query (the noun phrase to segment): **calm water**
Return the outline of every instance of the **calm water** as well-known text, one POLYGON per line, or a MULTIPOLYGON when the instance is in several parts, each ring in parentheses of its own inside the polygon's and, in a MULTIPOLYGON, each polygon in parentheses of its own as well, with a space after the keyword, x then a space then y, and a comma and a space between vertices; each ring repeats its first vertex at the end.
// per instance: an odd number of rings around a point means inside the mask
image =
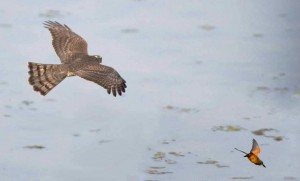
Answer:
POLYGON ((112 1, 53 1, 49 2, 23 1, 1 1, 0 14, 0 98, 0 179, 12 181, 49 181, 82 180, 97 181, 101 180, 116 181, 153 181, 256 180, 300 180, 299 165, 300 141, 299 113, 300 99, 299 43, 300 33, 299 12, 300 2, 292 0, 243 1, 239 0, 217 1, 162 1, 140 0, 112 1), (45 63, 60 63, 52 47, 50 33, 41 24, 46 20, 54 20, 66 24, 88 41, 90 55, 100 54, 103 58, 103 64, 113 66, 127 81, 128 89, 124 96, 115 98, 107 93, 103 88, 77 77, 68 78, 44 97, 33 91, 27 80, 27 61, 45 63), (236 147, 246 151, 250 150, 253 137, 257 140, 261 147, 260 157, 268 168, 255 166, 233 148, 236 147))

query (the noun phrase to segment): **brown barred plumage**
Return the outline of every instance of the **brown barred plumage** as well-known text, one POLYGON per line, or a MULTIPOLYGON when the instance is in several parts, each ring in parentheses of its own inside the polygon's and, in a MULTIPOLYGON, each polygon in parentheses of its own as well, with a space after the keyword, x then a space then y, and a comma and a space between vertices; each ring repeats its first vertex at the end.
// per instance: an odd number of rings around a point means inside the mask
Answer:
POLYGON ((50 91, 66 77, 76 75, 87 80, 92 81, 105 88, 110 95, 111 91, 115 97, 117 94, 122 95, 125 91, 126 85, 126 81, 119 75, 117 71, 110 67, 101 64, 103 58, 99 55, 93 56, 88 55, 87 46, 87 42, 81 37, 71 30, 67 25, 63 25, 57 22, 50 21, 46 21, 44 24, 45 26, 50 32, 52 36, 52 44, 54 48, 56 53, 60 59, 62 63, 57 65, 51 64, 42 64, 29 62, 28 66, 29 68, 29 82, 33 87, 34 90, 39 92, 43 95, 45 95, 50 91))
POLYGON ((35 63, 31 62, 28 63, 29 73, 29 77, 28 82, 32 85, 34 90, 45 96, 45 95, 57 85, 66 77, 67 77, 67 72, 65 71, 60 71, 62 65, 42 64, 35 63))

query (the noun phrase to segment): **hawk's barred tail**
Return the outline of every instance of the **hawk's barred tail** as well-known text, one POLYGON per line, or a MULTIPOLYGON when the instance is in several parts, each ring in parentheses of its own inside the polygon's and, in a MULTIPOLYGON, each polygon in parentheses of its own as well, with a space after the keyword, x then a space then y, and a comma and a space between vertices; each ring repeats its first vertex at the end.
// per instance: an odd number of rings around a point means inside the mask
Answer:
POLYGON ((67 76, 67 72, 63 71, 61 71, 61 66, 63 65, 43 64, 29 62, 28 64, 29 72, 28 72, 30 76, 28 80, 31 85, 32 85, 34 90, 40 92, 40 94, 44 96, 58 84, 67 76))

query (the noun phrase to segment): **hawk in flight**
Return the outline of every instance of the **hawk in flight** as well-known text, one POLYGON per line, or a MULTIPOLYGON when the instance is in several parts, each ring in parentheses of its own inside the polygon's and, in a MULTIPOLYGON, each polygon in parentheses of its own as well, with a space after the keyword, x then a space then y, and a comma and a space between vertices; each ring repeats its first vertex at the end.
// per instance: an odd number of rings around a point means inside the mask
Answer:
POLYGON ((112 93, 115 97, 118 93, 121 96, 125 91, 126 85, 126 81, 119 75, 117 71, 110 67, 102 64, 102 57, 98 55, 88 55, 87 44, 85 40, 70 29, 67 25, 63 25, 57 22, 47 21, 43 24, 50 32, 52 36, 52 44, 58 57, 60 58, 62 64, 45 64, 29 62, 28 64, 29 70, 29 82, 33 87, 34 90, 40 92, 40 94, 44 96, 63 80, 67 77, 72 76, 78 76, 87 80, 94 82, 107 90, 108 94, 112 93))

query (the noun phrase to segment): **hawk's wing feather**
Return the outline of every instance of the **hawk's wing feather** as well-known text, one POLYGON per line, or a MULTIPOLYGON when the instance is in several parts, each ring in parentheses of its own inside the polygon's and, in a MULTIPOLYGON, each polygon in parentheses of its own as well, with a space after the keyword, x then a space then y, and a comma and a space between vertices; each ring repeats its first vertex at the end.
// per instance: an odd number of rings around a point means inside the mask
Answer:
POLYGON ((250 152, 257 156, 258 156, 258 155, 260 152, 260 148, 258 144, 255 139, 253 139, 253 143, 252 148, 250 152))
POLYGON ((74 73, 74 74, 83 78, 87 80, 92 81, 105 88, 110 95, 111 91, 115 97, 117 94, 122 95, 122 92, 125 92, 126 85, 126 81, 119 75, 117 71, 116 71, 112 68, 104 65, 98 64, 95 63, 84 67, 74 73))
POLYGON ((57 22, 49 21, 45 21, 44 26, 45 24, 45 28, 49 29, 53 39, 52 44, 54 48, 56 53, 59 57, 62 63, 67 63, 71 61, 79 54, 83 54, 86 55, 88 54, 87 47, 87 42, 81 37, 71 30, 67 25, 63 25, 57 22))

